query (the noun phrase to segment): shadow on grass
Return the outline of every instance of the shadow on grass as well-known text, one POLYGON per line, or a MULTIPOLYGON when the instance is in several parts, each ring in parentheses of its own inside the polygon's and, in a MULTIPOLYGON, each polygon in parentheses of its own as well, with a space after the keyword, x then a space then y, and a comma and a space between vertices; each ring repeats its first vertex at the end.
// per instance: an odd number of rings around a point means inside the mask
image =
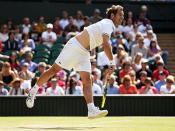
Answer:
POLYGON ((84 129, 88 130, 86 129, 93 129, 98 127, 54 127, 46 128, 42 127, 44 128, 40 127, 42 128, 37 127, 39 128, 35 127, 19 127, 17 128, 28 130, 26 129, 31 130, 86 130, 84 129))

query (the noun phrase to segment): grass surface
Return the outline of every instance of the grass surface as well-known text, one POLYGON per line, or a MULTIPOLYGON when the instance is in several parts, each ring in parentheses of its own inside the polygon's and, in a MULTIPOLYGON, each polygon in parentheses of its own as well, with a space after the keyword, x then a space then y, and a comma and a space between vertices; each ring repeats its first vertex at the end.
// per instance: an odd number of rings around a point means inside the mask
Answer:
POLYGON ((0 131, 76 131, 80 130, 87 131, 175 131, 175 117, 108 117, 91 120, 88 120, 87 117, 0 117, 0 131))

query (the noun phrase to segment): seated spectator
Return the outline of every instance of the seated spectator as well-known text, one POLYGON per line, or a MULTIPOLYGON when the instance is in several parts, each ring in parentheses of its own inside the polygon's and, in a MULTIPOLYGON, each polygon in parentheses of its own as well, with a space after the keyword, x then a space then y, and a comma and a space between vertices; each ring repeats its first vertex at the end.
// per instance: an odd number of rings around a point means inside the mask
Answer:
MULTIPOLYGON (((133 25, 133 30, 130 31, 128 35, 128 38, 130 43, 135 41, 136 39, 136 35, 138 32, 138 25, 136 24, 133 25)), ((130 45, 130 44, 129 43, 129 45, 130 45)), ((130 48, 129 47, 129 49, 130 49, 130 48)))
MULTIPOLYGON (((115 81, 116 79, 114 75, 111 75, 108 87, 107 92, 107 94, 118 94, 118 91, 119 87, 115 81)), ((103 89, 103 91, 105 87, 104 85, 103 89)))
POLYGON ((133 32, 133 23, 131 18, 128 18, 127 20, 127 24, 124 28, 124 33, 127 39, 129 38, 129 34, 132 30, 133 32))
POLYGON ((164 69, 164 65, 163 61, 158 61, 157 64, 157 68, 158 69, 154 70, 152 77, 154 82, 158 81, 160 79, 159 76, 159 72, 161 71, 165 72, 166 76, 166 78, 169 74, 168 70, 164 69))
POLYGON ((21 48, 20 53, 21 56, 28 51, 31 51, 35 49, 35 44, 33 39, 29 39, 29 34, 28 33, 24 33, 22 36, 22 39, 20 47, 21 48))
POLYGON ((83 31, 84 29, 84 27, 86 27, 90 25, 90 18, 87 16, 85 16, 84 19, 84 26, 83 24, 80 28, 80 31, 83 31))
POLYGON ((51 96, 64 95, 65 94, 62 88, 58 86, 58 80, 54 78, 52 78, 51 81, 51 87, 47 88, 46 93, 46 95, 53 95, 51 96))
POLYGON ((75 26, 76 25, 77 26, 79 31, 80 31, 80 27, 85 24, 84 23, 83 17, 84 17, 82 12, 79 10, 78 10, 76 14, 76 17, 73 22, 75 26))
POLYGON ((8 40, 9 36, 8 35, 8 31, 7 24, 6 26, 5 24, 1 26, 0 37, 0 41, 4 42, 8 40))
POLYGON ((26 61, 26 63, 23 63, 22 68, 22 69, 19 73, 19 77, 23 79, 24 80, 30 80, 31 81, 34 76, 34 74, 30 71, 29 70, 29 65, 26 61))
POLYGON ((102 18, 100 15, 100 10, 99 9, 95 9, 93 14, 94 15, 90 17, 90 22, 93 24, 103 19, 102 18))
POLYGON ((46 23, 44 22, 44 18, 45 17, 41 16, 38 18, 38 22, 36 28, 37 32, 41 33, 45 31, 46 31, 46 23))
POLYGON ((43 32, 42 34, 42 38, 43 44, 47 45, 48 47, 52 47, 54 43, 55 43, 57 38, 56 33, 52 31, 53 27, 53 25, 51 24, 47 24, 47 31, 43 32))
POLYGON ((145 81, 145 86, 142 86, 139 92, 139 94, 158 94, 158 92, 156 88, 152 86, 151 85, 151 78, 149 77, 147 77, 145 81))
POLYGON ((65 36, 70 32, 74 32, 78 31, 78 27, 75 25, 74 25, 73 21, 73 17, 71 16, 68 17, 69 24, 64 28, 64 32, 65 36))
POLYGON ((123 67, 122 66, 123 61, 127 60, 128 56, 128 55, 127 51, 126 53, 123 46, 122 45, 118 45, 116 53, 114 57, 114 58, 116 65, 117 68, 123 67))
POLYGON ((21 85, 23 81, 23 80, 19 78, 15 78, 11 83, 11 87, 9 93, 9 95, 24 95, 24 91, 22 90, 21 85))
POLYGON ((137 94, 137 90, 136 86, 131 84, 131 77, 129 75, 125 75, 122 81, 122 83, 119 87, 119 94, 137 94))
POLYGON ((119 73, 120 83, 126 74, 127 75, 132 69, 131 68, 131 62, 128 60, 127 60, 123 62, 122 67, 122 71, 121 69, 119 73))
POLYGON ((3 96, 1 95, 6 96, 8 95, 8 90, 4 88, 4 86, 3 81, 0 81, 0 96, 3 96))
POLYGON ((139 25, 143 25, 144 23, 142 22, 145 22, 146 25, 150 25, 150 21, 146 18, 145 17, 144 13, 140 12, 139 16, 136 20, 136 23, 139 25))
POLYGON ((135 55, 139 52, 143 54, 143 58, 147 58, 147 49, 144 45, 144 37, 139 37, 137 42, 139 43, 137 44, 132 46, 131 52, 131 56, 133 59, 135 55))
POLYGON ((140 90, 142 86, 145 86, 145 81, 147 77, 147 72, 145 71, 141 71, 139 74, 140 77, 136 85, 138 92, 140 90))
POLYGON ((150 77, 152 77, 152 71, 149 69, 148 64, 148 60, 144 58, 142 58, 141 61, 141 67, 142 65, 141 69, 136 72, 136 78, 139 79, 140 77, 140 72, 142 71, 146 71, 147 72, 147 76, 150 77))
MULTIPOLYGON (((127 53, 129 50, 129 45, 126 39, 124 39, 122 35, 120 35, 116 37, 117 39, 116 44, 115 45, 120 46, 118 45, 122 45, 127 53)), ((114 44, 114 40, 113 43, 114 44)))
POLYGON ((160 93, 160 90, 161 86, 166 85, 166 76, 165 72, 161 71, 159 73, 159 79, 161 79, 155 82, 155 86, 159 93, 160 93))
POLYGON ((8 37, 9 39, 8 40, 4 42, 4 46, 3 51, 6 52, 8 50, 19 50, 19 42, 15 40, 15 33, 13 32, 9 32, 8 37))
MULTIPOLYGON (((69 80, 70 79, 72 78, 76 80, 77 86, 81 86, 79 87, 83 88, 83 85, 81 80, 80 79, 80 74, 78 72, 72 71, 69 76, 69 80)), ((69 84, 69 83, 68 82, 68 84, 69 84)))
POLYGON ((96 70, 92 71, 92 72, 94 83, 98 85, 99 87, 100 85, 101 90, 103 86, 103 82, 100 80, 101 76, 101 72, 97 71, 99 70, 96 70))
POLYGON ((98 94, 102 94, 102 90, 99 85, 98 85, 94 82, 94 78, 92 74, 91 76, 92 82, 92 89, 93 95, 98 94))
POLYGON ((53 32, 55 32, 57 36, 57 37, 61 37, 63 33, 63 29, 61 25, 60 24, 60 19, 61 18, 57 17, 54 22, 53 25, 53 32))
POLYGON ((10 18, 8 18, 6 23, 7 25, 8 31, 10 31, 14 30, 13 20, 10 18))
POLYGON ((21 31, 19 32, 25 33, 29 33, 31 30, 30 19, 27 17, 25 17, 24 20, 24 24, 21 25, 20 29, 21 31))
POLYGON ((21 84, 21 88, 24 92, 24 95, 27 95, 29 92, 31 88, 31 81, 29 80, 23 80, 23 82, 21 84))
POLYGON ((159 47, 157 40, 156 40, 153 35, 153 31, 152 30, 148 30, 147 32, 147 36, 144 40, 144 46, 148 48, 150 47, 151 40, 154 40, 156 45, 156 48, 159 49, 160 49, 160 45, 159 47))
POLYGON ((128 72, 128 74, 131 78, 131 84, 136 85, 137 84, 136 79, 136 74, 134 70, 130 70, 132 71, 128 72))
POLYGON ((37 29, 37 23, 36 22, 32 22, 31 30, 29 36, 30 34, 31 39, 34 40, 35 45, 39 44, 40 42, 41 44, 41 33, 43 32, 38 32, 37 29))
POLYGON ((34 62, 32 60, 33 56, 34 55, 30 52, 26 54, 26 58, 21 61, 20 64, 20 69, 22 69, 22 65, 27 62, 29 65, 29 71, 33 72, 37 69, 38 65, 34 62))
POLYGON ((8 61, 10 64, 12 70, 15 71, 15 70, 18 71, 19 69, 19 65, 20 65, 18 60, 17 59, 17 54, 14 52, 13 51, 10 55, 9 59, 8 60, 8 61))
POLYGON ((16 25, 14 28, 14 30, 15 36, 14 36, 16 41, 18 41, 20 43, 22 39, 22 33, 21 35, 19 26, 16 25))
POLYGON ((11 69, 10 63, 9 62, 5 62, 3 65, 2 70, 0 73, 0 80, 3 81, 5 87, 6 85, 7 89, 9 87, 11 82, 15 79, 16 75, 15 74, 11 69))
POLYGON ((136 71, 140 70, 142 68, 141 64, 141 60, 143 55, 142 53, 138 52, 134 58, 132 66, 132 68, 135 72, 136 71))
POLYGON ((35 77, 40 77, 43 72, 45 72, 46 68, 46 63, 44 62, 40 62, 38 65, 38 69, 35 74, 35 77))
POLYGON ((175 94, 175 85, 173 85, 174 83, 174 76, 170 75, 169 75, 166 80, 166 85, 161 86, 160 90, 160 94, 175 94))
POLYGON ((154 57, 156 54, 160 54, 161 56, 161 49, 156 46, 156 42, 153 38, 152 40, 151 38, 150 45, 148 48, 148 58, 150 59, 154 59, 154 57))
POLYGON ((78 86, 77 87, 77 83, 75 79, 73 78, 71 78, 69 82, 69 86, 66 91, 66 94, 79 95, 83 94, 83 92, 82 87, 78 86))
POLYGON ((66 17, 68 17, 68 13, 65 11, 63 11, 62 14, 62 19, 60 20, 60 24, 63 29, 69 24, 68 18, 66 17))
MULTIPOLYGON (((37 95, 45 95, 46 91, 45 93, 45 89, 42 85, 38 90, 37 95)), ((34 77, 31 82, 31 87, 33 88, 37 81, 38 81, 39 77, 34 77)))

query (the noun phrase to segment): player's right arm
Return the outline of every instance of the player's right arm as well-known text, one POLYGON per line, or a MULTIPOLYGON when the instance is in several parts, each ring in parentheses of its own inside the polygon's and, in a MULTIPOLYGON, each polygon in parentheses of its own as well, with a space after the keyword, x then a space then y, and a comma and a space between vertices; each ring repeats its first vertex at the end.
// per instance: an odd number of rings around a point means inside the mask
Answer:
POLYGON ((109 65, 110 71, 109 69, 109 74, 112 74, 114 72, 115 68, 115 63, 113 58, 112 47, 110 41, 109 36, 105 34, 102 35, 103 39, 103 43, 104 51, 110 62, 110 67, 109 65))

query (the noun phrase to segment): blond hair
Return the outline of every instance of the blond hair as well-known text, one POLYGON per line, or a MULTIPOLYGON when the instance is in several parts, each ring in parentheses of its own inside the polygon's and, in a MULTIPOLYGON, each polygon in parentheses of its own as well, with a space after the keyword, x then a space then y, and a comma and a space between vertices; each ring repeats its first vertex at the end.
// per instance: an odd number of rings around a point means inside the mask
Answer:
POLYGON ((119 11, 123 11, 123 7, 119 5, 112 5, 111 7, 106 9, 106 13, 107 19, 108 17, 110 19, 112 12, 115 16, 118 12, 119 11))

